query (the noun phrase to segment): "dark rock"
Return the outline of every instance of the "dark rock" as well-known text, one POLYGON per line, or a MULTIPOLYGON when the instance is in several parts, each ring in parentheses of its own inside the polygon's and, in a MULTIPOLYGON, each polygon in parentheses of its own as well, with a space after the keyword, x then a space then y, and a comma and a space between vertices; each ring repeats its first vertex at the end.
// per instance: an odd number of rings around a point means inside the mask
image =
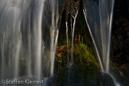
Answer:
POLYGON ((102 73, 99 78, 101 85, 102 86, 115 86, 114 82, 112 78, 109 74, 105 73, 102 73))

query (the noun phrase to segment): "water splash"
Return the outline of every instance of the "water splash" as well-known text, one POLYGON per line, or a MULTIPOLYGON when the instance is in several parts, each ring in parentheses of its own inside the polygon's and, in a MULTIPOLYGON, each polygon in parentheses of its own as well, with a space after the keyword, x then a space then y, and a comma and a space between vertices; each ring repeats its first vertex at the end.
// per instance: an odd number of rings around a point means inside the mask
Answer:
POLYGON ((114 77, 111 73, 106 73, 110 75, 114 82, 115 86, 121 86, 116 80, 114 77))

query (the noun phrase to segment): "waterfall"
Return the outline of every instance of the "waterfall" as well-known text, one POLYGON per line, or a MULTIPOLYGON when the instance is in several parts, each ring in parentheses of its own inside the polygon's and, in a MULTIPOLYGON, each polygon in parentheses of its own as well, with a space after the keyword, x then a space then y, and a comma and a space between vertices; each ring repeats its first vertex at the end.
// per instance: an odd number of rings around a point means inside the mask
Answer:
MULTIPOLYGON (((24 79, 44 80, 44 85, 42 86, 46 86, 46 83, 48 79, 54 76, 54 66, 57 43, 58 43, 59 29, 60 11, 61 10, 65 8, 60 8, 60 4, 64 5, 64 1, 69 1, 67 0, 14 0, 1 0, 0 3, 0 63, 0 85, 5 86, 10 86, 5 83, 2 83, 1 80, 5 80, 7 79, 11 80, 15 79, 19 79, 26 80, 24 79)), ((116 0, 86 0, 86 3, 83 11, 88 28, 95 47, 102 72, 104 72, 110 75, 113 79, 116 85, 116 86, 120 86, 116 81, 114 77, 110 74, 110 51, 111 35, 112 21, 113 13, 114 1, 116 0)), ((76 21, 78 15, 79 9, 78 5, 79 6, 78 0, 73 1, 73 0, 70 1, 72 2, 68 2, 70 6, 68 8, 68 15, 70 12, 70 17, 71 17, 70 21, 71 22, 65 21, 66 27, 67 48, 68 50, 69 44, 69 38, 68 34, 69 24, 70 23, 71 33, 71 40, 72 38, 71 45, 72 48, 71 53, 71 59, 68 52, 67 53, 67 62, 69 66, 68 73, 71 69, 74 62, 74 58, 73 54, 74 48, 74 36, 76 21)), ((68 78, 70 77, 69 73, 68 78)), ((40 86, 38 85, 33 85, 36 86, 40 86)))
POLYGON ((58 0, 1 0, 0 5, 0 62, 1 60, 0 69, 0 80, 7 79, 17 79, 21 78, 24 79, 29 78, 33 78, 37 80, 41 80, 54 75, 54 62, 58 37, 59 31, 58 27, 59 17, 58 4, 58 0))
MULTIPOLYGON (((87 23, 90 34, 93 41, 93 43, 95 47, 97 54, 101 69, 102 72, 106 72, 107 73, 111 76, 113 77, 110 73, 110 66, 109 68, 110 60, 110 50, 111 36, 112 20, 113 15, 114 3, 115 0, 95 0, 97 1, 91 0, 86 0, 84 10, 83 10, 86 22, 87 23)), ((114 78, 113 78, 116 85, 116 86, 120 86, 119 85, 115 80, 114 78)))
POLYGON ((39 1, 35 1, 35 4, 33 14, 34 18, 33 19, 33 24, 32 22, 33 26, 34 40, 34 46, 35 52, 34 50, 36 60, 35 65, 35 74, 39 80, 40 78, 41 80, 41 59, 42 61, 41 56, 41 46, 42 42, 41 44, 42 40, 42 19, 44 4, 44 0, 37 0, 39 1))
POLYGON ((114 0, 96 0, 98 1, 90 0, 92 1, 88 0, 86 2, 86 4, 84 10, 84 14, 86 21, 87 24, 95 47, 99 60, 101 66, 102 72, 109 72, 109 66, 110 44, 111 33, 112 19, 113 14, 114 0))

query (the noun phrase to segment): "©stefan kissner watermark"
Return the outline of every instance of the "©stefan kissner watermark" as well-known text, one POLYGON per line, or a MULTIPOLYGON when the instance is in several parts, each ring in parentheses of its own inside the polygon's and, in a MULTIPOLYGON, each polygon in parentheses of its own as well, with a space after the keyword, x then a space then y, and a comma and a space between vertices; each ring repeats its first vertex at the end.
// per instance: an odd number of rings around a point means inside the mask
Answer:
POLYGON ((23 80, 17 79, 9 80, 11 79, 4 79, 6 80, 1 80, 0 84, 1 83, 2 84, 15 85, 28 84, 44 84, 44 80, 33 80, 27 79, 23 80))

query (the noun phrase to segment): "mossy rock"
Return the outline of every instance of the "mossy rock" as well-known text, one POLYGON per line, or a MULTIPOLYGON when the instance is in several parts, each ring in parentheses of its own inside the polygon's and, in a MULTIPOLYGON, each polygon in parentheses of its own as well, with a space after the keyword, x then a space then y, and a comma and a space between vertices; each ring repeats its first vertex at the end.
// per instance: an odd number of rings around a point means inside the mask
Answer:
POLYGON ((112 78, 109 74, 105 73, 101 73, 101 74, 98 79, 99 81, 100 86, 115 86, 114 80, 112 78))
MULTIPOLYGON (((61 51, 60 52, 61 56, 61 57, 56 56, 56 64, 55 73, 56 73, 54 78, 55 78, 53 82, 54 84, 55 85, 50 84, 52 85, 48 84, 51 86, 51 85, 54 86, 54 85, 57 86, 99 86, 98 80, 98 76, 100 69, 98 64, 96 60, 94 55, 95 53, 93 49, 91 48, 86 44, 84 44, 80 41, 81 42, 75 43, 74 47, 73 51, 74 50, 73 54, 74 58, 74 62, 72 66, 67 66, 67 48, 58 47, 59 49, 60 50, 62 49, 62 51, 61 51)), ((69 45, 69 56, 71 56, 71 45, 69 45)), ((66 47, 66 45, 63 45, 63 47, 66 47)))

